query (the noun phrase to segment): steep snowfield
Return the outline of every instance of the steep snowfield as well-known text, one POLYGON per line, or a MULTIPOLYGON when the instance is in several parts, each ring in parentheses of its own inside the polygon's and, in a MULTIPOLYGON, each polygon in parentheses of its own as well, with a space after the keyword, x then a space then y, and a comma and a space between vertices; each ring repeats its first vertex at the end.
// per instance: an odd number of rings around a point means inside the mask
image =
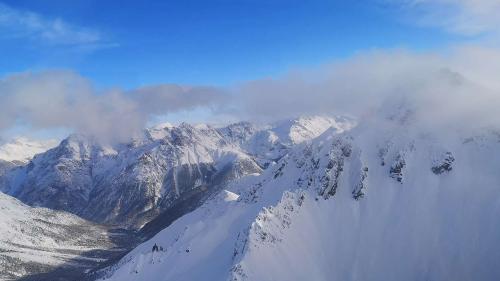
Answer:
POLYGON ((70 214, 42 208, 32 208, 7 195, 0 192, 0 208, 1 212, 0 221, 0 280, 13 280, 33 273, 48 272, 56 266, 77 266, 90 268, 98 263, 100 259, 80 255, 99 249, 109 249, 114 246, 109 237, 107 229, 90 223, 70 214))
POLYGON ((112 267, 101 273, 103 280, 127 281, 132 280, 367 280, 499 280, 500 245, 497 240, 500 235, 500 173, 500 141, 498 132, 490 131, 475 135, 465 133, 439 132, 413 126, 406 116, 401 118, 396 115, 387 120, 369 120, 350 131, 339 134, 334 130, 329 130, 313 141, 302 143, 259 176, 248 176, 233 184, 196 210, 182 217, 148 241, 140 245, 112 267), (163 251, 151 253, 154 242, 162 247, 163 251))
POLYGON ((56 146, 58 142, 54 140, 42 141, 34 141, 26 138, 20 137, 12 140, 12 141, 4 143, 0 143, 0 160, 11 162, 15 162, 26 163, 37 154, 42 153, 56 146))

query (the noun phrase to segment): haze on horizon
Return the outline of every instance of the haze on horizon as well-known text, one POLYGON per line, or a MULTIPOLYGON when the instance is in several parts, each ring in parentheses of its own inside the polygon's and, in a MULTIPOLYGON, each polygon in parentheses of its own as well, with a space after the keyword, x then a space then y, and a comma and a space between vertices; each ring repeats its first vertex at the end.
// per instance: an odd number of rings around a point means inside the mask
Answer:
POLYGON ((162 1, 143 3, 124 1, 119 4, 112 1, 74 1, 70 2, 28 1, 0 1, 0 50, 6 59, 0 61, 0 136, 4 139, 25 135, 37 138, 60 138, 71 132, 89 134, 107 142, 127 140, 145 127, 158 122, 208 122, 217 123, 244 120, 267 122, 304 115, 337 114, 363 118, 397 100, 425 110, 419 120, 426 126, 447 128, 454 123, 466 128, 495 126, 500 119, 496 109, 500 103, 500 84, 496 76, 500 69, 500 50, 498 46, 500 2, 493 0, 471 1, 384 0, 362 1, 355 4, 343 1, 303 3, 282 1, 258 2, 241 1, 212 3, 189 1, 182 4, 162 1))

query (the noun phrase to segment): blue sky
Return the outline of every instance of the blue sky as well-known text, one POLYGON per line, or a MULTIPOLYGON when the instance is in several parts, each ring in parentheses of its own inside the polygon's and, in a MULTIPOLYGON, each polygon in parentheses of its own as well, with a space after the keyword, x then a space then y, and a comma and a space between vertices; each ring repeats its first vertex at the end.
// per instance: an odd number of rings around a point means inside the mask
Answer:
POLYGON ((280 75, 294 69, 317 65, 340 58, 345 58, 361 50, 376 48, 405 48, 417 50, 435 49, 462 39, 457 35, 453 35, 437 28, 425 27, 408 23, 398 7, 379 1, 144 1, 122 0, 118 1, 60 0, 15 0, 1 2, 17 13, 32 13, 47 25, 59 20, 73 32, 89 33, 88 39, 72 40, 71 35, 37 36, 29 27, 9 26, 17 23, 0 23, 0 52, 4 58, 0 62, 0 75, 29 70, 70 69, 90 79, 99 87, 111 87, 132 88, 149 84, 168 83, 226 85, 259 78, 280 75))

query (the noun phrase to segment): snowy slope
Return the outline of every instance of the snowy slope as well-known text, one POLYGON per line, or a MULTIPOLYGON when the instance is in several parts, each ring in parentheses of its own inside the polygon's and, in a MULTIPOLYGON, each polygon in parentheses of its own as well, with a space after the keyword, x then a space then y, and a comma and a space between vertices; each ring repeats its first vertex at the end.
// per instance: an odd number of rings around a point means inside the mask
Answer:
POLYGON ((32 208, 7 195, 0 192, 0 208, 1 212, 0 221, 0 280, 12 280, 35 273, 48 272, 57 266, 92 268, 102 259, 85 256, 85 252, 93 251, 97 249, 103 250, 112 248, 114 245, 106 228, 92 224, 68 213, 58 212, 42 208, 32 208))
POLYGON ((339 116, 335 117, 319 116, 303 116, 295 119, 283 120, 270 125, 263 126, 259 126, 246 122, 236 123, 218 130, 228 140, 239 145, 245 151, 251 155, 264 167, 276 162, 288 152, 290 148, 297 144, 316 138, 328 129, 334 130, 338 133, 351 129, 356 125, 355 121, 349 118, 339 116))
POLYGON ((56 146, 59 143, 55 140, 39 141, 30 140, 24 137, 20 137, 4 143, 0 143, 0 160, 11 162, 15 162, 26 163, 37 154, 42 153, 56 146))
POLYGON ((115 147, 105 147, 84 136, 74 135, 66 139, 57 147, 37 156, 27 165, 9 174, 3 190, 31 205, 68 211, 98 222, 119 223, 126 225, 141 225, 162 210, 159 206, 168 207, 171 202, 193 188, 202 187, 216 181, 220 182, 224 177, 244 166, 249 168, 248 173, 259 172, 260 168, 248 157, 233 146, 223 143, 221 138, 214 129, 203 130, 184 124, 175 128, 166 128, 165 136, 159 140, 147 135, 128 144, 115 147), (231 160, 231 167, 225 165, 231 160))
POLYGON ((341 130, 353 125, 346 119, 321 117, 304 117, 274 126, 262 128, 246 123, 234 124, 224 128, 216 128, 206 125, 191 125, 184 123, 174 127, 170 124, 159 125, 145 131, 144 136, 133 140, 129 143, 112 146, 103 146, 91 138, 79 135, 73 135, 62 141, 60 145, 42 154, 37 155, 30 163, 0 179, 0 189, 30 205, 68 211, 93 221, 116 224, 127 227, 139 228, 160 214, 172 208, 179 201, 192 200, 191 205, 197 206, 213 192, 217 191, 230 181, 249 174, 257 173, 284 155, 292 145, 313 137, 331 127, 341 130))
POLYGON ((326 129, 331 129, 338 133, 348 130, 354 127, 355 123, 354 120, 344 117, 339 116, 335 117, 323 116, 302 116, 302 117, 294 119, 280 121, 273 124, 269 130, 275 133, 282 142, 288 144, 297 144, 316 138, 326 131, 326 129))
POLYGON ((375 118, 364 122, 353 130, 339 134, 330 129, 312 142, 302 143, 259 176, 248 176, 233 184, 202 207, 182 217, 151 239, 136 248, 114 266, 101 273, 103 280, 260 280, 499 280, 500 245, 496 242, 500 236, 500 174, 496 171, 500 165, 500 145, 498 132, 488 131, 475 135, 427 130, 414 125, 405 118, 396 115, 388 119, 375 118), (163 251, 151 253, 154 242, 163 247, 163 251))
MULTIPOLYGON (((305 117, 268 126, 261 127, 247 123, 238 123, 222 128, 216 128, 206 125, 191 125, 183 123, 178 126, 167 124, 159 125, 145 131, 144 136, 124 144, 105 146, 86 136, 72 135, 53 148, 36 156, 24 166, 15 168, 13 163, 5 161, 5 169, 0 169, 0 189, 33 206, 39 206, 68 211, 96 222, 112 223, 121 227, 137 228, 147 224, 140 233, 145 237, 150 237, 179 217, 195 209, 218 191, 240 178, 261 173, 264 167, 261 162, 273 163, 281 158, 296 144, 316 136, 329 128, 340 132, 353 124, 349 121, 323 117, 305 117), (261 150, 255 149, 261 143, 261 150)), ((24 276, 29 273, 40 273, 58 266, 68 267, 68 263, 74 267, 89 268, 110 257, 113 251, 119 254, 127 249, 107 250, 110 246, 108 227, 94 225, 79 218, 45 209, 31 208, 5 195, 1 204, 8 214, 3 222, 0 242, 9 255, 4 256, 4 266, 9 269, 8 274, 24 276), (68 233, 78 233, 85 245, 75 248, 72 243, 81 244, 68 233), (31 227, 26 226, 31 220, 36 221, 31 227)), ((124 247, 134 243, 135 236, 124 232, 119 240, 111 235, 113 243, 130 241, 124 247)), ((61 280, 70 278, 64 274, 82 273, 82 270, 67 270, 67 273, 55 272, 46 278, 57 277, 61 280)), ((222 202, 231 202, 237 200, 237 194, 227 193, 222 202)))

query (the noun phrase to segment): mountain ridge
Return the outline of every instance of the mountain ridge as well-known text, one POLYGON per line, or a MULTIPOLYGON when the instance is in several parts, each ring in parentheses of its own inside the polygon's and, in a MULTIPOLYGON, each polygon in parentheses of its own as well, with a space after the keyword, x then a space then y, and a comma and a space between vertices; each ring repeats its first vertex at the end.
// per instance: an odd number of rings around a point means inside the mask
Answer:
MULTIPOLYGON (((283 156, 295 141, 285 134, 278 137, 268 138, 277 134, 271 129, 258 129, 254 126, 240 123, 221 128, 216 128, 209 126, 195 126, 182 122, 179 126, 167 125, 146 130, 143 137, 134 139, 131 143, 112 146, 104 146, 85 136, 75 134, 62 141, 59 146, 38 155, 26 165, 15 170, 9 174, 2 190, 33 206, 43 206, 58 210, 65 210, 96 222, 121 223, 128 227, 139 227, 157 215, 185 192, 196 186, 206 186, 205 191, 238 177, 254 173, 260 173, 263 167, 283 156), (237 126, 240 136, 235 131, 237 126), (285 139, 282 143, 279 137, 285 139)), ((320 130, 335 124, 339 128, 343 125, 350 126, 345 119, 340 122, 324 117, 304 118, 290 125, 290 132, 295 133, 301 129, 307 137, 314 137, 320 130), (300 124, 301 120, 310 123, 319 122, 312 133, 306 128, 294 129, 295 124, 300 124)), ((286 132, 281 124, 280 130, 286 132)))
POLYGON ((341 134, 328 130, 315 139, 298 145, 260 175, 246 177, 234 182, 203 206, 177 220, 149 240, 140 245, 115 265, 98 273, 102 280, 132 281, 137 280, 342 280, 472 279, 495 280, 500 274, 494 263, 500 258, 496 238, 500 233, 500 228, 496 218, 499 214, 497 184, 500 180, 496 169, 500 153, 498 134, 489 131, 478 135, 432 131, 418 126, 405 114, 400 118, 372 118, 341 134), (155 242, 166 250, 152 254, 151 247, 155 242), (225 200, 228 194, 234 194, 231 200, 225 200), (469 241, 478 242, 470 246, 469 241))

